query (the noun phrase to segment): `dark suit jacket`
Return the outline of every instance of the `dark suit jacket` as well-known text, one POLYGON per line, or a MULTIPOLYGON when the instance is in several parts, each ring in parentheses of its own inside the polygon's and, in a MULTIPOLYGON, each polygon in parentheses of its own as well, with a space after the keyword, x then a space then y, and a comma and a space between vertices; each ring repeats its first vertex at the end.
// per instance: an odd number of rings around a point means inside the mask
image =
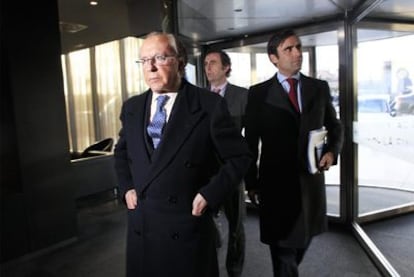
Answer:
POLYGON ((257 189, 261 192, 260 207, 261 240, 265 243, 296 247, 305 247, 312 236, 326 230, 326 198, 323 174, 310 175, 307 168, 307 151, 308 135, 310 131, 325 126, 329 133, 328 143, 325 149, 335 154, 335 162, 343 143, 343 129, 332 104, 329 88, 327 82, 301 75, 302 114, 297 113, 291 104, 285 91, 275 76, 271 79, 250 88, 246 116, 246 138, 255 158, 259 156, 258 146, 261 141, 261 147, 259 167, 253 162, 245 179, 247 189, 257 189))
POLYGON ((240 130, 244 127, 244 118, 246 106, 247 104, 248 90, 244 88, 228 83, 225 90, 224 97, 227 103, 229 111, 235 123, 240 130))
POLYGON ((118 142, 115 148, 115 165, 122 197, 130 189, 135 189, 139 197, 137 209, 128 211, 127 262, 127 276, 216 276, 214 262, 216 258, 214 230, 214 223, 209 212, 204 213, 201 217, 192 217, 192 203, 196 193, 201 193, 207 201, 210 209, 217 209, 224 199, 238 184, 249 166, 251 159, 248 148, 231 119, 224 100, 206 90, 194 86, 183 80, 159 146, 151 155, 146 130, 149 115, 149 105, 152 94, 151 90, 131 98, 124 103, 121 114, 122 128, 118 142))

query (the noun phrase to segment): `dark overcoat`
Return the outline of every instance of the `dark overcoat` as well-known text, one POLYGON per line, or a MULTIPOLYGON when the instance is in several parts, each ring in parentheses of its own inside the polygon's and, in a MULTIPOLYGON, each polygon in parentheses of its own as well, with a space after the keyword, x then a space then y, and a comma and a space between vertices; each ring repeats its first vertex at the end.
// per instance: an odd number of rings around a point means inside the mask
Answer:
POLYGON ((194 86, 183 80, 160 143, 155 151, 151 149, 146 130, 149 119, 150 101, 153 94, 150 90, 140 95, 132 97, 124 103, 121 114, 122 127, 118 142, 115 148, 115 166, 119 182, 120 194, 123 198, 128 190, 135 189, 138 195, 138 204, 136 209, 128 211, 127 252, 127 276, 149 276, 153 277, 176 276, 184 277, 207 276, 218 276, 217 261, 214 237, 215 233, 211 210, 216 210, 226 197, 240 182, 250 163, 251 158, 247 145, 230 117, 224 99, 206 90, 194 86), (209 209, 200 217, 192 216, 192 202, 198 192, 207 200, 209 209))
POLYGON ((328 131, 328 140, 324 151, 332 151, 335 156, 335 164, 343 142, 343 128, 341 123, 337 118, 336 112, 332 104, 330 92, 327 82, 305 76, 301 74, 300 79, 302 103, 302 114, 295 111, 284 89, 275 76, 271 79, 251 87, 249 91, 248 104, 246 110, 246 138, 255 160, 260 156, 259 162, 252 164, 245 179, 247 189, 258 189, 260 193, 260 229, 262 242, 269 244, 280 244, 286 247, 306 247, 312 236, 324 231, 327 227, 325 182, 323 173, 313 175, 308 172, 307 151, 309 131, 325 127, 328 131))
POLYGON ((230 83, 228 83, 225 90, 224 99, 226 100, 231 117, 232 116, 233 120, 239 129, 240 131, 244 126, 244 118, 247 102, 248 94, 248 90, 242 87, 237 86, 230 83))

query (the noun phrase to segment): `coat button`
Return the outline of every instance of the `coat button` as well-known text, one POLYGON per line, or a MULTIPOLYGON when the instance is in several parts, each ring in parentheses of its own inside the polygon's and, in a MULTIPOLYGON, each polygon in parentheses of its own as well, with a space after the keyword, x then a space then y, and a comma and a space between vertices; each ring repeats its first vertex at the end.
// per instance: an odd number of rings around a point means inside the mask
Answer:
POLYGON ((139 236, 141 236, 142 233, 140 232, 142 231, 136 230, 135 229, 135 233, 139 236))
POLYGON ((179 238, 179 233, 176 232, 171 235, 171 236, 173 240, 178 240, 179 238))
POLYGON ((140 200, 144 200, 146 198, 146 194, 145 193, 141 193, 138 197, 140 200))
POLYGON ((185 167, 190 168, 192 167, 192 163, 190 161, 186 161, 185 163, 185 167))

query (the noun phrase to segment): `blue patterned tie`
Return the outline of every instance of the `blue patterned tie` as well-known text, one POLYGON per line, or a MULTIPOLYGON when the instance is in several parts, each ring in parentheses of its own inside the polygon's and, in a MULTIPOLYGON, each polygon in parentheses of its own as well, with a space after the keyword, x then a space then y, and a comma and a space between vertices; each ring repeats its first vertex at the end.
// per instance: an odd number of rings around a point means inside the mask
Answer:
POLYGON ((161 95, 156 98, 157 103, 157 106, 156 111, 152 120, 148 126, 147 127, 147 131, 149 135, 152 139, 154 148, 155 150, 160 142, 163 128, 166 122, 166 111, 164 107, 169 97, 168 95, 161 95))

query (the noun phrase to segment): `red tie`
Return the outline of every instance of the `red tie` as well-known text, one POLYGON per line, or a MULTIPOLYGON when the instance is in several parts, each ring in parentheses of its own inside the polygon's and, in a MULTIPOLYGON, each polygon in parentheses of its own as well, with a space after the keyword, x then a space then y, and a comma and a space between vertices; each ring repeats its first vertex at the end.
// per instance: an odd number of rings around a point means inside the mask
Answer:
POLYGON ((290 86, 289 93, 288 95, 290 100, 297 112, 301 112, 300 111, 297 98, 297 93, 296 89, 297 85, 297 80, 293 78, 288 78, 287 80, 290 86))

